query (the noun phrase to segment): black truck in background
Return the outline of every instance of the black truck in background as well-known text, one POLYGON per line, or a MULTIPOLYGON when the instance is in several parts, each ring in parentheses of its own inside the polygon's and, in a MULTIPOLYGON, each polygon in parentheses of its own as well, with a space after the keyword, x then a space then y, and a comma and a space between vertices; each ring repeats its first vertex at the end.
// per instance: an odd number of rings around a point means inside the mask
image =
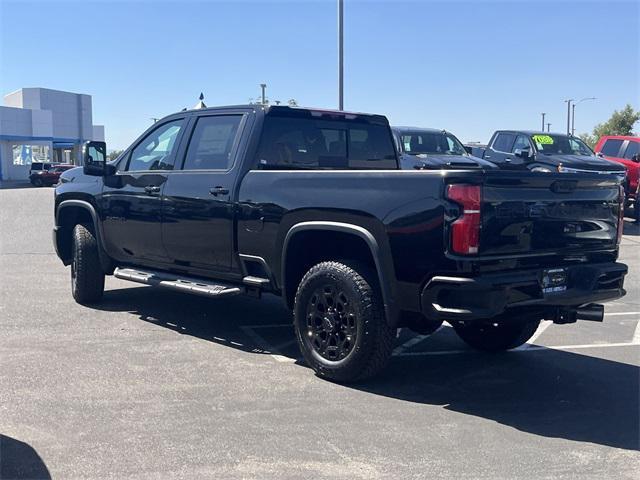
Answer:
POLYGON ((527 170, 540 173, 558 172, 563 173, 589 173, 614 174, 624 178, 625 174, 624 168, 600 158, 578 137, 563 134, 544 132, 512 130, 499 130, 494 133, 486 147, 470 146, 470 153, 475 156, 491 162, 503 169, 512 170, 527 170))
POLYGON ((602 302, 622 297, 626 265, 616 262, 621 231, 621 181, 614 175, 517 172, 480 168, 401 170, 390 127, 384 116, 283 107, 250 105, 182 111, 156 122, 113 162, 105 162, 106 144, 92 141, 85 146, 85 166, 64 172, 55 193, 55 248, 63 263, 71 266, 72 294, 83 305, 101 301, 106 276, 209 297, 276 293, 292 310, 297 341, 306 361, 320 376, 338 381, 351 381, 375 375, 389 359, 397 327, 407 326, 427 334, 447 320, 470 346, 495 352, 519 346, 531 337, 542 318, 561 323, 603 319, 602 302))

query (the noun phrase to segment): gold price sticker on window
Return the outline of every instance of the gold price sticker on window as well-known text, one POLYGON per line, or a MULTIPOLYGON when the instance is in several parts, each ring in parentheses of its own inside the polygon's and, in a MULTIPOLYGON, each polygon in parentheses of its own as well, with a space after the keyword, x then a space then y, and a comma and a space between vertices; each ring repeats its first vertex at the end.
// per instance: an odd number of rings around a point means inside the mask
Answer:
POLYGON ((551 136, 547 135, 533 135, 533 138, 536 143, 542 145, 546 145, 553 144, 554 142, 553 138, 551 136))

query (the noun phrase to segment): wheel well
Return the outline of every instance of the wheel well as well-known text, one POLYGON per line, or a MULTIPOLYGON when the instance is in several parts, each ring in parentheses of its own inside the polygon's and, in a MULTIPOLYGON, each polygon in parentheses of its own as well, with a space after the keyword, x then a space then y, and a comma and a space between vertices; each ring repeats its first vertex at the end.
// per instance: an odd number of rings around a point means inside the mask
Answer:
POLYGON ((310 230, 296 233, 288 242, 284 264, 284 287, 285 299, 288 306, 292 308, 299 282, 307 271, 313 266, 323 261, 332 260, 355 260, 368 264, 375 272, 376 266, 369 246, 364 239, 354 234, 336 231, 310 230))
POLYGON ((58 246, 59 251, 64 261, 70 261, 72 256, 73 232, 75 225, 80 224, 86 225, 94 235, 96 234, 92 215, 86 208, 71 206, 60 209, 57 219, 57 225, 61 230, 58 246))

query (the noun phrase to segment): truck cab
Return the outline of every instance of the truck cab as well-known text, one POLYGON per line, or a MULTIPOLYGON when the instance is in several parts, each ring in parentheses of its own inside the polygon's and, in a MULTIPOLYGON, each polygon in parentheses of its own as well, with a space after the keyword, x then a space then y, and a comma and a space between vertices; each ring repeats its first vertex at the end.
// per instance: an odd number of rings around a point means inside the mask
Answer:
POLYGON ((524 170, 547 173, 551 172, 572 173, 585 172, 624 175, 624 170, 618 166, 602 160, 579 138, 569 135, 545 132, 508 130, 501 130, 494 133, 482 158, 489 161, 503 169, 524 170))
POLYGON ((402 169, 440 169, 463 168, 495 168, 495 165, 469 154, 460 141, 451 133, 441 129, 413 127, 392 127, 394 137, 400 158, 400 165, 402 169))

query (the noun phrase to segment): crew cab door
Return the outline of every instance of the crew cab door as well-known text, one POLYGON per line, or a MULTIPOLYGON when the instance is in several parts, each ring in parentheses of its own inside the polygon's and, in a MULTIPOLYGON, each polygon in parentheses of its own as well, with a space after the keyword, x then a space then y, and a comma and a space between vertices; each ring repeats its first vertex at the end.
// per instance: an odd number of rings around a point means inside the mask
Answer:
POLYGON ((498 132, 494 138, 486 153, 484 158, 496 164, 502 168, 508 167, 513 157, 512 149, 516 139, 516 135, 508 132, 498 132))
POLYGON ((102 199, 103 230, 106 250, 113 257, 122 262, 133 263, 143 262, 162 263, 168 261, 161 239, 162 195, 168 176, 173 168, 177 148, 182 135, 185 122, 184 118, 175 118, 156 126, 137 141, 120 165, 116 174, 105 178, 102 199))
POLYGON ((171 262, 175 265, 201 274, 232 271, 232 260, 235 208, 233 197, 238 168, 236 168, 240 135, 246 123, 246 112, 237 111, 228 113, 204 113, 195 117, 190 128, 189 141, 175 172, 170 175, 163 192, 163 212, 162 231, 163 243, 171 262))

